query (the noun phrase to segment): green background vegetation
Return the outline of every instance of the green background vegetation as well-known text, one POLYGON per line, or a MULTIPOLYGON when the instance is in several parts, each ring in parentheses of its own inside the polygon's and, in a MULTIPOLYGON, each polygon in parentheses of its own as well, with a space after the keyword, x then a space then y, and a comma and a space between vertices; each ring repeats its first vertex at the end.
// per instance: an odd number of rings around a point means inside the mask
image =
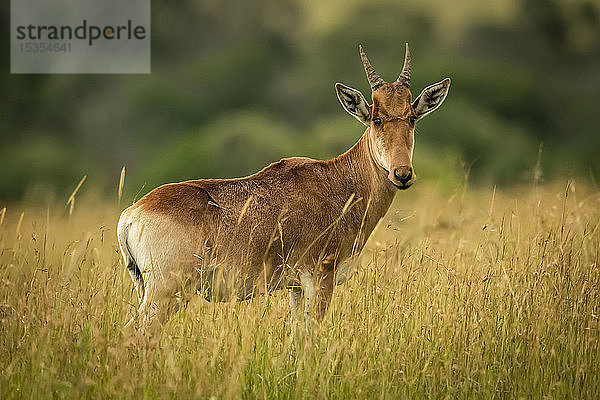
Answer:
MULTIPOLYGON (((122 165, 127 167, 126 197, 130 199, 163 182, 202 177, 228 177, 249 174, 284 156, 333 157, 351 146, 361 135, 363 128, 340 108, 332 86, 338 80, 370 94, 357 51, 358 43, 364 44, 373 64, 385 79, 394 81, 402 66, 404 42, 410 42, 413 56, 413 97, 425 86, 449 75, 454 81, 445 106, 419 124, 414 166, 421 178, 455 183, 462 178, 463 168, 470 168, 472 181, 502 184, 532 182, 540 144, 544 143, 540 166, 546 177, 581 175, 592 181, 600 174, 598 107, 600 98, 600 7, 593 1, 540 0, 479 2, 395 1, 363 2, 351 0, 322 2, 313 0, 205 1, 181 1, 175 2, 152 1, 152 73, 148 75, 8 75, 8 39, 0 43, 5 71, 1 76, 0 119, 0 200, 12 201, 24 198, 36 202, 68 194, 83 175, 88 175, 87 184, 113 195, 122 165)), ((9 26, 8 3, 0 14, 4 26, 9 26)))

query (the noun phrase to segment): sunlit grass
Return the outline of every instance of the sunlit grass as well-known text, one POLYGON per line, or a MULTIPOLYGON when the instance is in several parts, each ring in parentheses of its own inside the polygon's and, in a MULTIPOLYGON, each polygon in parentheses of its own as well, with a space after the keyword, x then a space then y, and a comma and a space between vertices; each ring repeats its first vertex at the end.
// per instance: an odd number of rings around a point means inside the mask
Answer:
POLYGON ((79 198, 72 211, 63 205, 43 210, 8 205, 0 227, 0 398, 306 398, 600 398, 600 264, 600 193, 593 188, 576 186, 572 183, 510 190, 460 188, 452 192, 424 183, 398 195, 393 208, 371 239, 357 271, 345 285, 336 288, 330 310, 320 328, 310 336, 291 339, 286 292, 241 303, 209 303, 197 298, 168 324, 155 347, 136 344, 121 336, 121 329, 137 307, 134 289, 118 255, 114 229, 120 211, 117 204, 79 198))

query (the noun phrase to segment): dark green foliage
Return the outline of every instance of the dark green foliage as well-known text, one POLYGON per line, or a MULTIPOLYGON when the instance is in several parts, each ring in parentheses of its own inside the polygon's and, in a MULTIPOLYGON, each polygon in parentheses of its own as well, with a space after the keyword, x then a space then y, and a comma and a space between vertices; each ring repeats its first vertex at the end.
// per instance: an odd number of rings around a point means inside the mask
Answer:
MULTIPOLYGON (((358 43, 363 43, 380 75, 391 82, 401 70, 404 41, 410 42, 413 54, 413 97, 425 86, 449 75, 453 81, 448 99, 440 110, 419 123, 415 167, 423 180, 430 173, 461 176, 461 164, 470 165, 473 180, 510 184, 531 180, 540 142, 545 144, 540 166, 547 178, 575 174, 596 177, 600 174, 600 132, 597 109, 600 99, 600 12, 597 3, 533 0, 522 2, 503 19, 469 20, 450 33, 441 21, 446 8, 432 9, 391 1, 355 5, 349 10, 312 5, 331 15, 327 24, 315 24, 315 14, 306 13, 307 4, 294 1, 262 0, 258 2, 203 2, 187 0, 173 4, 162 1, 152 2, 152 74, 133 76, 105 75, 11 75, 6 71, 0 78, 3 94, 0 98, 0 200, 18 199, 33 188, 50 189, 63 196, 85 174, 112 194, 122 165, 128 166, 126 190, 133 195, 146 182, 145 192, 158 183, 190 178, 246 175, 279 158, 296 155, 329 158, 350 147, 362 133, 362 126, 345 114, 338 103, 332 86, 338 80, 369 94, 357 51, 358 43)), ((0 45, 5 70, 9 66, 9 52, 6 43, 0 45)), ((8 26, 9 8, 0 9, 0 19, 8 26)))

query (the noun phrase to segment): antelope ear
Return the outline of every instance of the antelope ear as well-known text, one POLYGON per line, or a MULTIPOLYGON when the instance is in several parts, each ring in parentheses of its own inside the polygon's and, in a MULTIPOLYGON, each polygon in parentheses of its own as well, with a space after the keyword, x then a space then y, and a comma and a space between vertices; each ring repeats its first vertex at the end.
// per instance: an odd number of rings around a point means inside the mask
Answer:
POLYGON ((335 87, 337 96, 341 104, 346 111, 357 119, 366 126, 369 126, 371 118, 371 107, 367 102, 361 92, 357 90, 336 82, 335 87))
POLYGON ((432 112, 440 106, 446 98, 451 82, 450 78, 445 78, 444 80, 426 87, 420 94, 412 104, 412 106, 418 119, 432 112))

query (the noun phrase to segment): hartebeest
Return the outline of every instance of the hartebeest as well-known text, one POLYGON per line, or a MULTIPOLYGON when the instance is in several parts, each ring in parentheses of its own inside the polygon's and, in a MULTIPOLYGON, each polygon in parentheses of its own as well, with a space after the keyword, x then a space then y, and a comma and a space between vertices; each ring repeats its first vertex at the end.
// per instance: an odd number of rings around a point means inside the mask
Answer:
POLYGON ((314 318, 322 319, 331 299, 333 286, 344 281, 348 270, 378 222, 388 210, 397 190, 410 188, 416 177, 412 164, 415 122, 441 105, 451 84, 449 78, 429 86, 412 102, 410 89, 411 59, 407 43, 402 72, 394 83, 387 83, 375 72, 361 46, 360 54, 372 92, 372 106, 367 102, 361 92, 340 83, 335 84, 337 96, 344 109, 368 128, 352 148, 334 159, 323 161, 300 157, 283 159, 250 176, 232 179, 201 179, 163 185, 151 191, 122 213, 117 230, 120 248, 141 302, 137 317, 143 327, 154 321, 163 323, 185 300, 188 294, 199 292, 209 300, 247 299, 257 294, 284 288, 290 289, 290 304, 296 313, 304 306, 304 315, 310 315, 314 307, 314 318))

